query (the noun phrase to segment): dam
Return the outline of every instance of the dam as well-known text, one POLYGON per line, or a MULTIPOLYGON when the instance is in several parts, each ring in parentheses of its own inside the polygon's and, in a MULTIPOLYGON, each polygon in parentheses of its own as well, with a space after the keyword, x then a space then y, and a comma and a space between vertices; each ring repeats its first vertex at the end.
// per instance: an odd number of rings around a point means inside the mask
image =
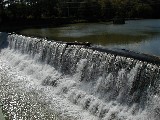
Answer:
POLYGON ((120 50, 114 51, 93 47, 87 44, 83 44, 52 41, 43 38, 29 37, 16 34, 0 33, 0 77, 0 97, 2 105, 2 109, 8 118, 18 120, 22 119, 54 120, 58 119, 67 120, 159 120, 160 116, 160 61, 159 57, 140 54, 125 50, 120 50))

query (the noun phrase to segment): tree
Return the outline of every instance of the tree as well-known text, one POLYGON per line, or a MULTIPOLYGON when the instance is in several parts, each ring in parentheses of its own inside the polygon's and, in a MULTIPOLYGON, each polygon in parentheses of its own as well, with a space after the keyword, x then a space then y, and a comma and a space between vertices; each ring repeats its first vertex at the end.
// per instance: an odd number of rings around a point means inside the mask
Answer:
POLYGON ((56 17, 57 18, 68 17, 76 19, 82 19, 86 20, 93 21, 108 19, 113 19, 114 17, 125 18, 160 18, 160 13, 159 15, 160 7, 160 0, 0 0, 0 22, 8 20, 21 19, 22 19, 26 20, 31 19, 36 21, 40 19, 49 19, 51 20, 56 17))
POLYGON ((39 7, 41 7, 42 12, 41 10, 41 12, 43 17, 51 18, 55 18, 53 17, 58 16, 59 13, 58 8, 58 1, 56 0, 41 0, 39 7))
POLYGON ((125 11, 128 11, 129 0, 112 0, 112 4, 114 13, 114 16, 122 18, 125 18, 126 17, 126 13, 128 13, 125 11))
POLYGON ((81 17, 81 18, 86 19, 90 21, 96 21, 100 18, 101 14, 100 15, 101 11, 101 8, 99 3, 97 2, 99 1, 89 0, 83 4, 81 4, 79 13, 81 17))
POLYGON ((1 0, 0 3, 0 22, 1 24, 4 18, 5 20, 5 6, 7 5, 8 1, 6 0, 1 0))

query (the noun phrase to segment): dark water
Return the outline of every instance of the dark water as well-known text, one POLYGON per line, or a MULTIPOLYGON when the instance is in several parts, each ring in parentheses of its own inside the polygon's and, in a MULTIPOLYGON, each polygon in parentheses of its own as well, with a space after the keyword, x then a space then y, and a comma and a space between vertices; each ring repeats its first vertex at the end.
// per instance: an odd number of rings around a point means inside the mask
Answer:
POLYGON ((122 25, 114 25, 110 23, 84 23, 67 25, 62 27, 55 28, 27 29, 19 32, 22 34, 44 37, 46 37, 46 35, 49 39, 61 41, 71 41, 71 42, 75 41, 86 42, 90 42, 94 44, 95 46, 114 49, 127 49, 132 50, 138 52, 154 55, 160 56, 160 46, 159 48, 160 40, 160 19, 152 19, 148 20, 136 20, 126 21, 126 24, 122 25))

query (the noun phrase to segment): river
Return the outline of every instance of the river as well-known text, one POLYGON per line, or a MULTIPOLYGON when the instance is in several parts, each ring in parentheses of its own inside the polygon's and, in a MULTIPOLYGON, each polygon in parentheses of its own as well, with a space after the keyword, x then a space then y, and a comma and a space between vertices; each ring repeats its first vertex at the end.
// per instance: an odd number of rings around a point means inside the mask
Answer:
POLYGON ((107 52, 103 52, 86 47, 82 45, 69 45, 63 42, 52 42, 37 38, 22 36, 23 35, 0 33, 0 40, 3 41, 1 45, 0 60, 0 101, 2 104, 2 109, 6 117, 11 120, 52 120, 159 120, 160 116, 160 65, 137 59, 123 56, 107 52))
POLYGON ((67 41, 74 42, 72 41, 87 42, 91 42, 94 46, 112 49, 126 49, 131 50, 137 52, 154 55, 159 56, 160 56, 160 46, 159 48, 160 40, 160 19, 150 19, 146 20, 132 20, 126 21, 126 24, 120 25, 115 25, 111 23, 104 23, 106 22, 100 23, 82 23, 65 25, 60 27, 52 28, 38 28, 26 29, 19 31, 22 34, 33 36, 43 37, 47 37, 52 40, 61 41, 67 41))

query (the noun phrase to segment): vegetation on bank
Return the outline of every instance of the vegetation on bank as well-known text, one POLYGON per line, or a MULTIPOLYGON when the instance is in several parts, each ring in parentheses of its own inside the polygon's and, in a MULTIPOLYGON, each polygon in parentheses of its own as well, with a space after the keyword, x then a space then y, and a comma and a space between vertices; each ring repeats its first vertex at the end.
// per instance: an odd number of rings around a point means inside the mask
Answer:
POLYGON ((57 24, 61 24, 69 22, 76 22, 87 21, 91 22, 98 21, 106 21, 115 18, 160 18, 160 13, 159 15, 160 7, 160 0, 1 0, 0 3, 0 23, 1 25, 10 23, 11 24, 17 24, 21 25, 28 24, 34 25, 32 24, 53 24, 53 23, 57 24))

